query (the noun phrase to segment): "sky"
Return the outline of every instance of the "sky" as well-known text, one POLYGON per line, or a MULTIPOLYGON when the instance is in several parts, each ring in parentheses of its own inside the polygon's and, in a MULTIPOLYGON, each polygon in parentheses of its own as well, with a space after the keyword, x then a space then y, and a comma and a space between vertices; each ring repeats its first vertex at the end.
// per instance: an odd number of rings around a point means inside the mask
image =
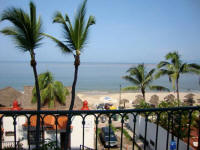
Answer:
MULTIPOLYGON (((88 41, 81 56, 81 62, 103 62, 126 63, 156 63, 164 59, 164 57, 168 52, 177 51, 181 54, 183 60, 187 62, 200 62, 200 0, 128 0, 88 0, 87 7, 87 18, 91 15, 95 16, 96 20, 96 24, 91 27, 88 41)), ((83 0, 34 0, 37 10, 37 15, 41 16, 43 25, 43 32, 50 34, 63 41, 62 34, 62 29, 60 25, 52 23, 53 14, 57 11, 61 11, 63 15, 67 13, 72 21, 77 8, 83 0)), ((41 61, 72 62, 74 59, 72 55, 64 55, 60 50, 51 40, 45 38, 42 41, 43 44, 39 48, 35 50, 37 61, 41 61)), ((30 58, 29 53, 22 53, 16 46, 14 42, 10 37, 0 34, 0 61, 29 61, 30 58)), ((19 7, 29 12, 29 0, 0 0, 0 14, 9 7, 19 7)), ((0 30, 7 26, 11 25, 9 22, 5 21, 0 23, 0 30)))

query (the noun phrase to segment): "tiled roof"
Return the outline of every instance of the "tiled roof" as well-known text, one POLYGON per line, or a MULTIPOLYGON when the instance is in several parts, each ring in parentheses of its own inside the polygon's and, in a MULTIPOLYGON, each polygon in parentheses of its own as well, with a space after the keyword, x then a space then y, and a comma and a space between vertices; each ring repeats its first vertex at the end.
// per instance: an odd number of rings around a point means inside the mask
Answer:
MULTIPOLYGON (((45 116, 45 118, 43 114, 42 118, 43 116, 44 118, 43 123, 44 123, 44 127, 48 127, 48 129, 51 129, 56 130, 56 120, 54 116, 53 115, 49 115, 45 116)), ((66 127, 67 121, 67 117, 65 116, 59 116, 57 120, 58 124, 57 125, 57 129, 60 130, 65 129, 66 127)), ((37 117, 37 115, 34 115, 30 117, 30 126, 32 127, 36 127, 37 117)), ((26 124, 25 122, 24 126, 28 126, 28 121, 26 121, 26 124)), ((42 125, 42 120, 40 117, 40 125, 42 125)))

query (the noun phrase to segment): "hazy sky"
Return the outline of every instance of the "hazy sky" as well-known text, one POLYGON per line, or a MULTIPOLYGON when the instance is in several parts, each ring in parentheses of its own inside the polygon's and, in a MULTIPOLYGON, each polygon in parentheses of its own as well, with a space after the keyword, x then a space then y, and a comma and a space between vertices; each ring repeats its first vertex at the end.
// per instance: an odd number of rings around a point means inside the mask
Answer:
MULTIPOLYGON (((81 56, 81 61, 86 62, 138 62, 144 62, 148 63, 153 62, 157 62, 164 59, 164 55, 170 51, 178 50, 185 61, 196 61, 200 62, 200 0, 88 0, 87 7, 87 15, 94 15, 96 18, 96 25, 92 26, 87 46, 81 56)), ((37 14, 42 17, 43 25, 43 31, 56 37, 62 40, 62 31, 59 24, 52 24, 52 16, 57 11, 61 11, 63 14, 68 13, 71 19, 73 18, 77 7, 82 0, 34 0, 37 10, 37 14)), ((36 59, 39 61, 72 61, 74 57, 62 54, 52 41, 48 39, 44 39, 43 44, 40 48, 36 49, 36 59)), ((29 60, 29 53, 23 53, 15 47, 14 43, 11 38, 0 34, 0 61, 8 60, 21 61, 25 61, 29 60)), ((7 8, 13 6, 22 8, 29 11, 29 0, 0 0, 0 14, 7 8)), ((2 22, 0 25, 0 29, 11 24, 7 22, 2 22)))

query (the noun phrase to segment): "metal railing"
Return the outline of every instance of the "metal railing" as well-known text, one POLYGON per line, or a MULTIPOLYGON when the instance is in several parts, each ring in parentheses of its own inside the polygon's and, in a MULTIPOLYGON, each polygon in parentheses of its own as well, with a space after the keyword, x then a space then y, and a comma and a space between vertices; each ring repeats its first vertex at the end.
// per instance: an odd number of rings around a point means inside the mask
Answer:
MULTIPOLYGON (((50 134, 55 136, 55 141, 51 141, 51 149, 63 149, 63 141, 66 142, 65 139, 61 133, 65 133, 65 129, 61 128, 58 120, 60 116, 67 116, 69 115, 74 117, 79 116, 81 119, 81 128, 82 132, 77 136, 82 136, 82 143, 78 146, 82 145, 80 149, 86 149, 85 147, 89 147, 86 142, 87 137, 86 137, 87 124, 87 120, 89 116, 93 116, 94 128, 93 127, 94 133, 94 143, 94 149, 102 149, 104 146, 104 142, 100 139, 101 132, 101 128, 105 126, 109 127, 108 149, 111 149, 111 145, 112 139, 111 134, 111 130, 118 133, 117 135, 117 146, 120 150, 125 149, 130 149, 135 150, 139 145, 141 149, 146 150, 150 148, 157 150, 160 149, 158 144, 162 144, 162 150, 168 150, 172 145, 172 141, 176 143, 176 150, 181 150, 181 148, 184 144, 186 150, 195 149, 200 149, 200 107, 187 107, 165 108, 136 109, 116 110, 99 110, 77 111, 68 111, 64 110, 52 111, 39 111, 41 112, 33 111, 0 111, 1 116, 0 119, 0 124, 1 128, 0 133, 0 149, 3 149, 3 142, 5 142, 5 129, 3 129, 7 122, 4 122, 4 118, 8 117, 12 118, 14 135, 14 149, 18 149, 18 142, 19 138, 18 134, 19 130, 17 126, 20 122, 16 120, 22 116, 26 118, 22 126, 24 126, 21 132, 25 132, 23 136, 27 136, 27 142, 30 141, 30 137, 34 139, 34 134, 31 135, 31 131, 35 128, 31 124, 33 123, 30 118, 35 115, 40 114, 41 120, 41 133, 43 133, 41 136, 41 147, 45 145, 45 139, 44 132, 49 132, 54 134, 50 134), (50 115, 55 118, 53 123, 45 124, 45 118, 50 115), (101 117, 105 115, 107 119, 102 122, 101 117), (196 145, 191 145, 195 138, 196 138, 196 145), (196 133, 196 137, 191 134, 196 133), (54 130, 52 130, 52 126, 54 126, 54 130), (142 144, 138 142, 139 140, 142 144)), ((28 149, 33 149, 34 146, 29 142, 28 143, 28 149)), ((74 129, 72 127, 72 135, 74 129)), ((73 149, 72 145, 69 149, 73 149)))
MULTIPOLYGON (((10 149, 15 147, 15 141, 5 141, 3 142, 2 143, 2 147, 5 149, 10 149)), ((18 141, 16 141, 17 145, 16 143, 16 148, 17 150, 20 149, 20 142, 18 141)))

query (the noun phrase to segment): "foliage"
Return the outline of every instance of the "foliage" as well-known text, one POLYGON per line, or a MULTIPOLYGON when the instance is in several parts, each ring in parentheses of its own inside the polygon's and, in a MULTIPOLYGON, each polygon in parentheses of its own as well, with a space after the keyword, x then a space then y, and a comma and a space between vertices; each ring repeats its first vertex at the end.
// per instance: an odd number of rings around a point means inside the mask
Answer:
MULTIPOLYGON (((52 73, 47 71, 47 72, 42 73, 38 76, 38 80, 40 89, 41 97, 41 104, 43 105, 47 103, 48 103, 49 107, 54 107, 54 101, 56 100, 62 104, 65 104, 66 99, 66 95, 69 95, 69 93, 67 89, 66 89, 62 83, 63 82, 55 81, 54 80, 52 73)), ((32 103, 38 102, 37 101, 36 88, 34 87, 32 92, 33 94, 32 103)))
POLYGON ((151 105, 144 100, 141 100, 139 104, 139 105, 136 106, 136 109, 143 109, 152 108, 151 105))
POLYGON ((177 53, 179 52, 169 52, 165 57, 166 60, 169 60, 167 61, 161 61, 157 66, 157 67, 159 70, 155 76, 157 78, 164 75, 168 75, 170 83, 171 82, 172 82, 172 86, 174 90, 176 89, 177 94, 177 98, 179 101, 179 79, 181 74, 187 73, 191 73, 200 74, 200 66, 196 64, 191 64, 183 63, 181 59, 181 56, 177 53))
POLYGON ((68 14, 65 14, 65 16, 62 15, 61 12, 56 12, 54 16, 53 23, 57 23, 61 24, 64 32, 63 31, 64 39, 65 40, 61 41, 51 35, 45 34, 44 35, 54 41, 60 49, 64 54, 72 54, 74 57, 75 58, 74 63, 75 67, 74 74, 74 80, 72 86, 72 92, 71 102, 69 110, 72 110, 74 105, 75 97, 75 91, 78 74, 78 68, 80 64, 80 56, 87 41, 89 33, 89 29, 91 25, 95 24, 95 20, 94 16, 89 16, 89 18, 86 22, 85 16, 86 18, 86 6, 87 0, 84 0, 84 1, 80 7, 79 7, 74 19, 74 23, 72 24, 68 14))
MULTIPOLYGON (((51 141, 51 140, 47 142, 42 145, 39 150, 60 150, 62 149, 58 147, 57 149, 56 142, 57 141, 51 141)), ((37 150, 35 149, 34 149, 32 150, 37 150)))
MULTIPOLYGON (((132 141, 132 138, 129 134, 126 129, 123 129, 123 132, 124 136, 130 141, 132 141)), ((114 132, 116 132, 118 130, 122 131, 122 129, 120 128, 118 128, 114 127, 111 123, 111 127, 114 132)))
POLYGON ((129 75, 123 76, 123 80, 124 79, 135 85, 123 88, 124 91, 131 90, 141 90, 144 100, 145 98, 145 92, 146 88, 149 88, 151 90, 164 91, 168 91, 170 90, 162 86, 155 85, 151 85, 151 84, 153 81, 154 80, 153 75, 155 71, 155 69, 152 69, 148 72, 147 72, 145 67, 144 64, 139 64, 139 65, 135 67, 129 68, 127 72, 129 73, 129 75))
MULTIPOLYGON (((180 111, 182 112, 176 111, 172 113, 168 112, 164 112, 160 113, 159 124, 164 128, 167 130, 169 124, 169 127, 172 127, 169 129, 175 136, 179 136, 182 139, 188 136, 188 129, 189 118, 190 112, 186 111, 180 111)), ((167 101, 163 101, 159 104, 159 108, 163 108, 176 107, 178 102, 177 101, 165 102, 167 101)), ((195 127, 197 124, 198 117, 197 112, 193 112, 191 115, 191 127, 195 127)))
POLYGON ((30 3, 30 14, 26 13, 26 12, 19 8, 10 8, 4 11, 1 16, 1 21, 7 20, 13 24, 13 26, 4 28, 5 29, 1 30, 1 33, 11 36, 15 41, 18 48, 25 52, 28 51, 31 53, 34 53, 34 49, 40 46, 41 43, 38 43, 41 41, 42 37, 41 25, 41 21, 40 16, 37 21, 36 14, 36 9, 35 5, 31 2, 30 3))

